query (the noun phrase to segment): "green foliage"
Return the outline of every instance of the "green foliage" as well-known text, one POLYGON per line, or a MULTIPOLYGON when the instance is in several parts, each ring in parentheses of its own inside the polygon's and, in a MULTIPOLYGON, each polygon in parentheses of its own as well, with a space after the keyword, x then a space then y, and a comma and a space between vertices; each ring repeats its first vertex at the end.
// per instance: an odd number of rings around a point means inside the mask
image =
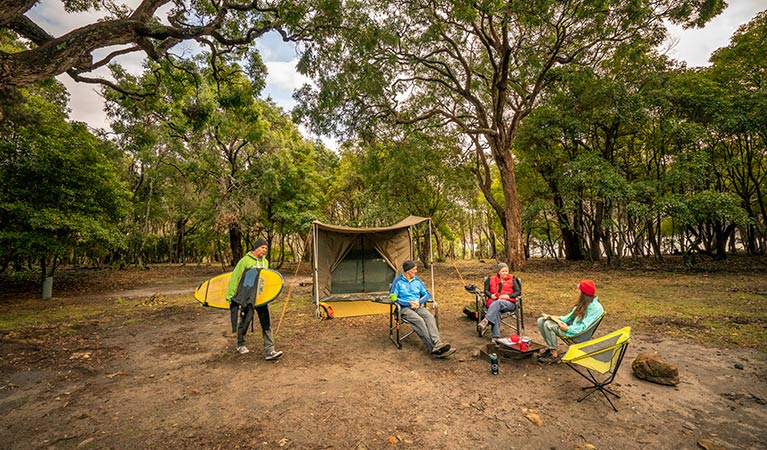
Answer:
POLYGON ((15 261, 22 259, 53 262, 51 269, 55 269, 56 262, 73 250, 89 251, 94 256, 102 255, 122 246, 124 242, 119 226, 125 214, 129 195, 117 169, 121 166, 120 154, 110 144, 95 137, 82 124, 66 122, 66 117, 60 106, 36 94, 23 92, 25 102, 20 109, 22 117, 29 116, 36 118, 29 124, 17 122, 18 116, 3 121, 0 145, 0 177, 3 181, 0 199, 0 260, 15 261))
POLYGON ((668 197, 665 203, 665 207, 669 216, 675 219, 682 225, 697 225, 711 223, 737 223, 744 224, 748 222, 748 217, 745 211, 740 207, 738 198, 734 194, 711 191, 707 190, 686 195, 675 195, 668 197))
POLYGON ((124 86, 139 85, 152 88, 159 96, 138 101, 109 93, 111 112, 118 120, 114 128, 121 132, 124 147, 129 153, 134 171, 129 175, 137 195, 134 206, 133 253, 140 257, 156 246, 150 241, 149 230, 161 228, 169 221, 176 236, 167 239, 174 244, 165 250, 178 258, 187 253, 219 247, 221 242, 231 243, 231 254, 236 256, 249 241, 262 234, 288 236, 294 233, 304 234, 309 222, 319 216, 323 202, 320 171, 325 168, 315 162, 327 160, 324 149, 303 139, 289 117, 271 102, 257 99, 263 80, 249 78, 238 64, 209 67, 207 55, 203 54, 192 61, 168 61, 149 65, 145 74, 138 78, 116 70, 114 75, 124 86), (178 249, 176 241, 186 247, 178 249))

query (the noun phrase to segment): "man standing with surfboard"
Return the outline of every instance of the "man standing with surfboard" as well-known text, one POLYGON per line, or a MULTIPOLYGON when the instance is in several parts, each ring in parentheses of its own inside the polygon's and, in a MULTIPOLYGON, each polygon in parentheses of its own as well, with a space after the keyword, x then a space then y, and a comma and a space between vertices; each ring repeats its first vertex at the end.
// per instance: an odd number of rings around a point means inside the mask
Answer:
POLYGON ((258 273, 260 269, 268 269, 268 261, 266 257, 268 250, 267 240, 259 238, 255 241, 253 250, 241 258, 235 267, 230 279, 226 296, 232 316, 233 332, 236 325, 237 338, 236 351, 241 354, 250 352, 245 345, 245 336, 254 316, 254 310, 258 315, 264 342, 264 356, 266 360, 276 360, 282 356, 284 352, 276 350, 272 334, 268 303, 254 308, 255 290, 258 286, 258 273), (238 327, 236 318, 239 311, 239 324, 238 327), (251 281, 255 277, 256 282, 251 281), (252 269, 257 269, 249 273, 252 269))

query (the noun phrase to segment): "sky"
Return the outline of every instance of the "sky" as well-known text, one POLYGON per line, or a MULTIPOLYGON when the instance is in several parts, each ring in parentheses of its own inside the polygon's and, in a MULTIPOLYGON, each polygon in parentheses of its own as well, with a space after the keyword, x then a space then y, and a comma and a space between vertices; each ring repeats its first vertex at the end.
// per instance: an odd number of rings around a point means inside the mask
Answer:
MULTIPOLYGON (((707 24, 705 28, 688 30, 669 24, 670 39, 663 48, 674 59, 686 62, 688 67, 700 67, 709 65, 708 60, 714 50, 728 45, 732 35, 739 27, 752 19, 759 12, 767 9, 767 0, 728 0, 729 5, 725 11, 707 24)), ((256 42, 268 71, 263 97, 271 97, 276 104, 288 112, 296 105, 292 97, 293 91, 310 81, 295 71, 298 55, 294 47, 282 41, 276 33, 269 33, 256 42)), ((66 74, 56 78, 64 83, 71 95, 70 101, 71 119, 84 122, 95 128, 110 129, 103 108, 103 101, 98 92, 100 86, 73 82, 66 74)), ((55 37, 92 22, 97 16, 92 13, 69 14, 64 11, 60 0, 43 0, 27 14, 55 37)), ((140 73, 141 57, 137 56, 123 57, 119 62, 133 73, 140 73)), ((175 47, 172 51, 177 54, 193 51, 193 46, 175 47)), ((321 138, 329 148, 337 148, 337 142, 327 138, 321 138)), ((106 76, 109 72, 104 68, 94 74, 106 76)), ((123 3, 137 5, 139 0, 131 0, 123 3)), ((93 54, 96 59, 104 55, 106 51, 93 54)), ((312 138, 305 129, 301 128, 303 135, 312 138)))

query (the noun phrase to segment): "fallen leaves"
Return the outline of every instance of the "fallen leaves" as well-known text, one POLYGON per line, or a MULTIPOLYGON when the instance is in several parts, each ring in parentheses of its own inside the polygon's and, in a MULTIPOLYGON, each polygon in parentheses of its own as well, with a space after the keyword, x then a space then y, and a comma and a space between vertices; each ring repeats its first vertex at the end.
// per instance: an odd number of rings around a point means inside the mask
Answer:
POLYGON ((532 409, 522 408, 522 412, 529 421, 534 424, 540 427, 543 425, 543 421, 537 413, 537 411, 532 409))

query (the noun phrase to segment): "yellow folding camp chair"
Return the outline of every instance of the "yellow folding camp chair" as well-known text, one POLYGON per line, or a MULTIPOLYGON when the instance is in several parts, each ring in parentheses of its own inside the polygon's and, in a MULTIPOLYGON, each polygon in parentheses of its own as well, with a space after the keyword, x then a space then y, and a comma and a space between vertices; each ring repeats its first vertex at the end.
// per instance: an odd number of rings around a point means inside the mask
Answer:
POLYGON ((595 392, 601 391, 616 413, 617 409, 607 394, 620 398, 620 396, 605 387, 613 382, 630 340, 630 327, 625 327, 619 330, 604 336, 581 343, 570 346, 562 361, 582 376, 591 382, 592 386, 581 388, 589 392, 577 400, 580 402, 595 392), (595 373, 602 374, 598 378, 595 373), (586 370, 579 369, 578 366, 586 370))
POLYGON ((591 339, 599 326, 604 317, 607 312, 603 312, 602 315, 587 328, 580 333, 572 336, 560 336, 562 341, 569 345, 585 342, 591 339))

